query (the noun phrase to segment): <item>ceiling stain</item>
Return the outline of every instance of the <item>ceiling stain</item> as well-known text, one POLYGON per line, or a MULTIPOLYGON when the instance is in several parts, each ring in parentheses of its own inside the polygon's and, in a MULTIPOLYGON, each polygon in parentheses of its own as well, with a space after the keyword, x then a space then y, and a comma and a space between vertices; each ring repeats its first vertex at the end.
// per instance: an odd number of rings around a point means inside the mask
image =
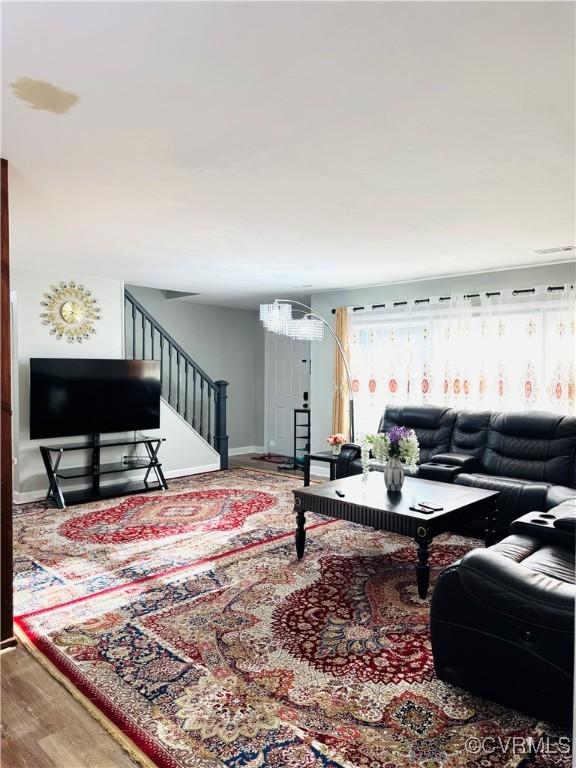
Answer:
POLYGON ((57 114, 62 114, 66 113, 78 102, 79 98, 75 93, 63 90, 47 82, 24 77, 22 77, 10 84, 15 96, 28 104, 31 109, 48 111, 57 114))

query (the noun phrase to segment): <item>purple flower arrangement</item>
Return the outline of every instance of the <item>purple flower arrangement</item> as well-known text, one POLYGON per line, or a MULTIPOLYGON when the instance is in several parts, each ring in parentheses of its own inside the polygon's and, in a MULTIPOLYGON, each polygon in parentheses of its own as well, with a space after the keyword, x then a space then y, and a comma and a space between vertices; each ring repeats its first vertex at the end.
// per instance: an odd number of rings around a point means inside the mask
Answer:
POLYGON ((368 454, 366 448, 369 448, 374 456, 379 462, 384 463, 393 458, 397 458, 405 465, 412 469, 415 468, 419 460, 420 451, 417 436, 413 430, 402 426, 396 426, 386 433, 370 434, 365 436, 363 443, 365 447, 364 455, 368 454))

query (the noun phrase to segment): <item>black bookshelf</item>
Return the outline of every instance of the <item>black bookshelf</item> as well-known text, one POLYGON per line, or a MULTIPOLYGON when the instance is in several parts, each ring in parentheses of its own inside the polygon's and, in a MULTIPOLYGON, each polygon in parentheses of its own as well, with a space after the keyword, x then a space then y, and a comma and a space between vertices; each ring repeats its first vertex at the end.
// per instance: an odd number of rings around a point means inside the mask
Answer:
POLYGON ((294 430, 293 453, 293 459, 294 469, 304 470, 304 457, 310 450, 311 430, 310 409, 294 409, 294 430))
POLYGON ((99 435, 93 435, 90 442, 79 442, 40 446, 40 450, 48 478, 49 486, 46 498, 54 503, 60 510, 70 505, 131 494, 168 488, 158 457, 158 453, 164 438, 141 437, 137 438, 121 438, 101 440, 99 435), (101 450, 109 447, 144 445, 147 456, 136 460, 101 463, 101 450), (61 467, 61 460, 66 453, 82 450, 90 451, 90 462, 81 466, 61 467), (120 481, 112 484, 101 485, 100 480, 103 476, 137 471, 141 470, 145 473, 141 480, 120 481), (66 490, 60 481, 89 477, 90 483, 86 488, 78 490, 66 490))

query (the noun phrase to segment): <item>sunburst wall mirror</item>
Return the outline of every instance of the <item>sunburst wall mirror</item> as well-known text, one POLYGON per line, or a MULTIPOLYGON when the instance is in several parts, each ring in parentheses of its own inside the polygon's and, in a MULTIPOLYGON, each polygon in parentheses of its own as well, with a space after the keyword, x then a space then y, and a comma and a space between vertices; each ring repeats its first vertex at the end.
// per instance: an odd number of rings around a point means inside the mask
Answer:
POLYGON ((86 289, 83 285, 71 281, 50 286, 50 291, 44 293, 41 305, 44 309, 40 316, 43 324, 51 327, 50 334, 55 335, 57 339, 66 338, 69 343, 82 342, 90 338, 96 331, 94 323, 101 318, 97 300, 92 295, 90 290, 86 289))

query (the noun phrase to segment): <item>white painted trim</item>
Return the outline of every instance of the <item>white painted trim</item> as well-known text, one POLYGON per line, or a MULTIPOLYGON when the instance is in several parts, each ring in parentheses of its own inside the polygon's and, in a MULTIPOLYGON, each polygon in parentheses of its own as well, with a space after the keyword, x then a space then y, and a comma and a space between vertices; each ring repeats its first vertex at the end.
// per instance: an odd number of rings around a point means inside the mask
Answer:
POLYGON ((34 501, 45 500, 46 496, 46 491, 37 490, 33 491, 21 492, 13 491, 13 503, 17 505, 33 502, 34 501))
POLYGON ((245 454, 256 453, 264 453, 264 446, 253 446, 245 446, 237 447, 229 449, 229 456, 236 456, 245 454))
POLYGON ((220 470, 220 463, 210 464, 197 466, 195 467, 171 470, 164 472, 165 477, 169 479, 204 473, 220 470))
MULTIPOLYGON (((191 467, 171 470, 164 472, 165 478, 170 479, 221 470, 219 462, 212 464, 200 465, 195 467, 191 467)), ((14 491, 13 496, 13 502, 18 505, 46 499, 46 490, 31 490, 33 491, 20 492, 14 491)), ((68 489, 73 491, 73 488, 68 489)))

